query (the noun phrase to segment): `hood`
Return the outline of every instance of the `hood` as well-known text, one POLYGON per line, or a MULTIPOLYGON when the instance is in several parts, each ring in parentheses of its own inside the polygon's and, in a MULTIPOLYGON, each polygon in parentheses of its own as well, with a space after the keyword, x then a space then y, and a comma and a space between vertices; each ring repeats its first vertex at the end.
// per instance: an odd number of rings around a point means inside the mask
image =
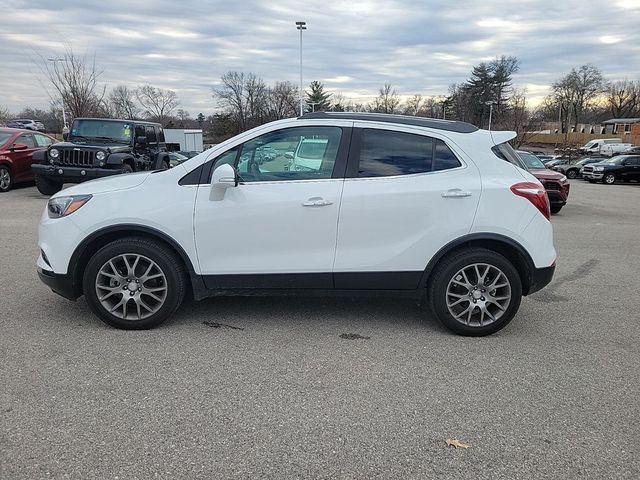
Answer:
POLYGON ((60 142, 51 146, 52 148, 65 149, 71 149, 76 148, 88 150, 107 150, 111 153, 116 153, 130 150, 132 146, 119 143, 105 143, 103 144, 96 142, 95 143, 89 142, 85 144, 81 143, 67 142, 60 142))
POLYGON ((142 184, 149 176, 153 172, 147 171, 127 174, 122 174, 95 179, 69 187, 54 195, 54 197, 58 197, 72 195, 98 194, 133 188, 142 184))
POLYGON ((559 172, 547 169, 530 169, 530 172, 537 178, 541 180, 555 180, 559 181, 566 177, 565 175, 559 172))

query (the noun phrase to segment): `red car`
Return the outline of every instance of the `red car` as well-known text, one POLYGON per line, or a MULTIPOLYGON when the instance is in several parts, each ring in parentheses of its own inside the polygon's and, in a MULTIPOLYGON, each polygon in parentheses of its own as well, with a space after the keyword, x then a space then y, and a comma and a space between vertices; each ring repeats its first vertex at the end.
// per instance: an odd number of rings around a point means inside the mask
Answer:
POLYGON ((566 203, 569 195, 570 185, 565 175, 559 172, 547 169, 540 159, 535 155, 525 151, 518 150, 517 153, 529 170, 544 186, 550 202, 550 209, 552 214, 558 213, 566 203))
POLYGON ((46 149, 50 145, 57 141, 53 138, 44 134, 28 130, 9 128, 0 128, 0 193, 9 191, 15 183, 34 181, 34 177, 31 168, 32 156, 35 151, 46 149))

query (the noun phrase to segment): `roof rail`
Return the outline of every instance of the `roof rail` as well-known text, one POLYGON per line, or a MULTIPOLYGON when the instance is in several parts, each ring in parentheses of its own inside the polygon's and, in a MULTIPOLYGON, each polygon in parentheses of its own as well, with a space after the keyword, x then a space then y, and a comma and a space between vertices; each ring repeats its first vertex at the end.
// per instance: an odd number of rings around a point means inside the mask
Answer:
POLYGON ((463 122, 429 118, 403 115, 372 113, 338 112, 314 112, 302 115, 297 119, 331 119, 354 120, 400 124, 417 126, 448 131, 459 133, 472 133, 478 130, 476 126, 469 123, 463 122))

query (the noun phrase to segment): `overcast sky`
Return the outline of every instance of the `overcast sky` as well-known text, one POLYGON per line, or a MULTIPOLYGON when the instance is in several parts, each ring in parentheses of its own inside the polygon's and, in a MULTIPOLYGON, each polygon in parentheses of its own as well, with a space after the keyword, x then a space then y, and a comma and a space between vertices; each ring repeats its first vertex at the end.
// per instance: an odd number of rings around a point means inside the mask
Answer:
POLYGON ((16 112, 25 106, 48 107, 49 98, 42 75, 36 64, 40 55, 45 58, 63 54, 66 43, 76 52, 90 55, 104 72, 99 79, 110 87, 119 84, 134 86, 144 83, 177 91, 182 106, 194 116, 199 112, 212 113, 216 107, 210 92, 225 71, 236 70, 255 73, 269 83, 280 80, 299 81, 299 38, 294 21, 303 19, 309 25, 303 36, 305 84, 313 79, 357 102, 369 102, 384 83, 391 83, 400 94, 445 95, 450 84, 466 80, 473 65, 500 55, 516 55, 522 64, 514 83, 525 87, 534 103, 546 94, 549 84, 576 66, 591 62, 600 68, 608 79, 640 79, 640 0, 612 0, 604 3, 593 0, 493 0, 478 1, 450 0, 325 0, 309 2, 289 0, 184 1, 166 0, 0 0, 0 105, 16 112))

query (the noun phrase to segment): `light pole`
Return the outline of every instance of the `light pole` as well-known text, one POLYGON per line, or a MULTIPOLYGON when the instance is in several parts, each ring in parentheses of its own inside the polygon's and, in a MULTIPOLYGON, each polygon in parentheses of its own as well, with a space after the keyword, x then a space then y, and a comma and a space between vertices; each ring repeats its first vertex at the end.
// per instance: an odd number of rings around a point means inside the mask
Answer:
POLYGON ((299 94, 300 106, 300 115, 302 116, 304 112, 303 109, 303 84, 302 61, 302 31, 307 29, 306 22, 302 21, 295 22, 300 33, 300 90, 299 94))
MULTIPOLYGON (((61 101, 63 117, 63 133, 68 130, 68 126, 67 125, 65 107, 64 100, 64 96, 61 96, 61 101)), ((57 57, 55 58, 49 58, 48 61, 50 61, 54 63, 54 70, 55 68, 55 63, 57 62, 64 61, 64 59, 57 57)))
POLYGON ((489 101, 485 102, 485 104, 490 106, 489 118, 489 122, 488 131, 491 131, 492 113, 492 108, 495 103, 494 101, 489 101))
POLYGON ((315 112, 315 105, 317 105, 321 103, 319 102, 307 102, 309 103, 307 104, 312 106, 312 113, 315 112))

